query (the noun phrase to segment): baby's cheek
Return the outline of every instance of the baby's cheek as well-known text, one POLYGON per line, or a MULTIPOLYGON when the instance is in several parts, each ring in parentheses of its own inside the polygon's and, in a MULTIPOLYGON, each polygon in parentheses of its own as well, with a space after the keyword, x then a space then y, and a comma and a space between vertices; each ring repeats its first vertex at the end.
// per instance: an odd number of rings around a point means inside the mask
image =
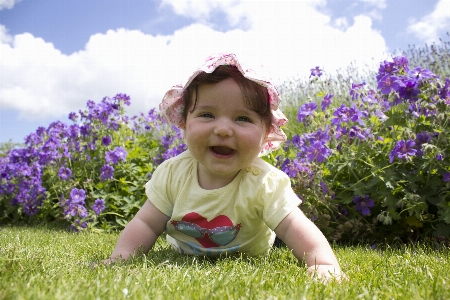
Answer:
POLYGON ((248 148, 259 148, 259 149, 264 145, 265 141, 265 135, 253 132, 246 135, 245 136, 243 139, 247 145, 248 148))

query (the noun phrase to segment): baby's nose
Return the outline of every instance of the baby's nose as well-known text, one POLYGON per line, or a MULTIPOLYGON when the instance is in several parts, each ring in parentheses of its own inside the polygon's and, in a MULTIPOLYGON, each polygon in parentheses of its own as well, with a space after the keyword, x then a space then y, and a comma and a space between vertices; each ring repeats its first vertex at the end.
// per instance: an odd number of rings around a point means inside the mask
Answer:
POLYGON ((218 136, 232 136, 232 128, 230 122, 227 120, 220 119, 216 121, 216 122, 214 130, 214 134, 218 136))

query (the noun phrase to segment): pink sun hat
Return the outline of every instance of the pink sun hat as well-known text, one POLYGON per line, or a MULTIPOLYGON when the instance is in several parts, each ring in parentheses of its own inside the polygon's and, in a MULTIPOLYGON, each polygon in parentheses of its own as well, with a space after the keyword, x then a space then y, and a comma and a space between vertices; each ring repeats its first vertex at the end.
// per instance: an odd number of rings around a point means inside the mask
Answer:
POLYGON ((183 130, 185 129, 185 122, 183 119, 184 104, 182 98, 185 88, 189 86, 193 79, 202 72, 211 73, 219 66, 224 65, 229 65, 234 66, 242 73, 244 77, 257 83, 265 87, 268 92, 270 100, 270 107, 272 114, 272 125, 267 138, 266 142, 261 149, 260 156, 265 155, 279 148, 286 139, 286 135, 280 127, 286 124, 288 120, 278 107, 280 102, 279 94, 276 88, 266 77, 256 74, 255 71, 239 62, 235 54, 229 53, 223 54, 214 54, 208 57, 203 65, 196 70, 188 79, 184 84, 179 84, 172 87, 164 96, 159 106, 161 112, 163 116, 170 124, 174 125, 183 130))

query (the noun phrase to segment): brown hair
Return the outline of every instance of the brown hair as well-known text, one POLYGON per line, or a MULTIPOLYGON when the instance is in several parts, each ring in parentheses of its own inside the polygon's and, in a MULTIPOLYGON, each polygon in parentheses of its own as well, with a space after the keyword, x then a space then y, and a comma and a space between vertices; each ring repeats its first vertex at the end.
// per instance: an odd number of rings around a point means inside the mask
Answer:
POLYGON ((227 65, 217 67, 212 73, 203 72, 196 76, 185 90, 182 97, 184 104, 183 118, 186 122, 188 112, 192 113, 197 105, 198 86, 205 84, 212 84, 217 83, 229 78, 232 78, 239 86, 243 95, 246 107, 257 113, 262 119, 266 127, 266 131, 269 132, 272 122, 272 114, 270 108, 270 101, 267 89, 263 86, 249 79, 245 78, 239 70, 235 66, 227 65), (195 100, 193 96, 195 90, 195 100), (188 109, 192 106, 192 109, 188 109))

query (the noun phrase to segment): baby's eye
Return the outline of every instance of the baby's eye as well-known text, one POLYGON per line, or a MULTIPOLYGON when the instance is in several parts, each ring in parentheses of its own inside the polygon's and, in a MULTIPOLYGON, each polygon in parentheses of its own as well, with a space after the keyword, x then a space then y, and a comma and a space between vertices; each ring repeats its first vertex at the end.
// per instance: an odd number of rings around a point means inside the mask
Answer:
POLYGON ((208 118, 214 118, 214 116, 210 113, 201 113, 200 115, 199 113, 199 117, 208 118))
POLYGON ((246 122, 253 123, 253 122, 249 117, 243 116, 239 116, 237 119, 237 121, 246 122))

